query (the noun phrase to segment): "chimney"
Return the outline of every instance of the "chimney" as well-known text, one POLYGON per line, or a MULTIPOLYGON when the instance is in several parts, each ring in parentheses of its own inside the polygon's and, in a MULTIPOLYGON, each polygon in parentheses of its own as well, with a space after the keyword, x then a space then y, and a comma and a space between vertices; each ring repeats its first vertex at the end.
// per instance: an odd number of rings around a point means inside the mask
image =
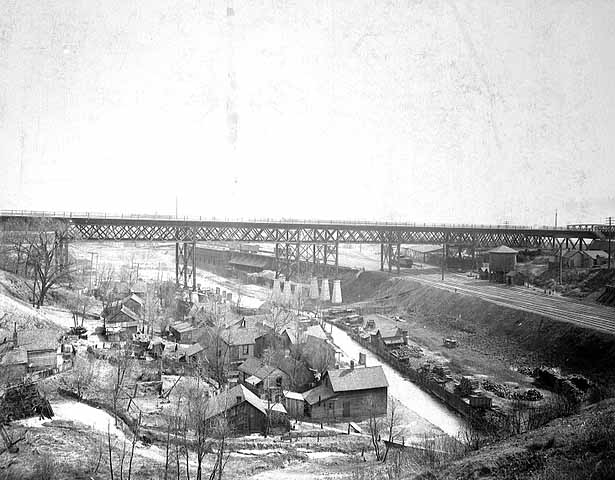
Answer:
POLYGON ((14 322, 13 342, 13 348, 16 348, 18 345, 18 337, 16 325, 16 322, 14 322))
POLYGON ((351 360, 350 363, 350 369, 353 370, 354 370, 355 363, 354 360, 351 360))

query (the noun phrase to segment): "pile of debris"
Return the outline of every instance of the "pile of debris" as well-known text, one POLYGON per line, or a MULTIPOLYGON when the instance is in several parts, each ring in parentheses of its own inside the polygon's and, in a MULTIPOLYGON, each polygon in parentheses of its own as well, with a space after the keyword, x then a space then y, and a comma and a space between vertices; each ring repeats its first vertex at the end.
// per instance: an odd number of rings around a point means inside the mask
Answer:
POLYGON ((17 385, 7 387, 0 399, 0 424, 7 424, 12 421, 37 416, 41 418, 52 418, 54 414, 53 410, 48 400, 40 394, 35 384, 27 380, 17 385))
POLYGON ((512 400, 531 401, 536 401, 540 400, 544 397, 541 392, 535 389, 531 388, 524 391, 513 391, 506 386, 487 379, 482 382, 482 386, 484 389, 493 393, 500 398, 512 400))
POLYGON ((542 400, 543 396, 541 392, 535 389, 531 388, 522 392, 516 391, 512 394, 513 399, 525 401, 537 401, 542 400))
POLYGON ((563 375, 558 369, 552 368, 543 368, 537 369, 537 381, 554 392, 562 394, 570 398, 582 399, 586 393, 590 391, 590 387, 592 387, 592 382, 588 379, 580 375, 563 375))
POLYGON ((482 388, 487 391, 489 391, 493 393, 497 396, 504 399, 508 399, 512 397, 512 393, 509 388, 505 386, 492 381, 488 379, 484 379, 482 383, 482 388))

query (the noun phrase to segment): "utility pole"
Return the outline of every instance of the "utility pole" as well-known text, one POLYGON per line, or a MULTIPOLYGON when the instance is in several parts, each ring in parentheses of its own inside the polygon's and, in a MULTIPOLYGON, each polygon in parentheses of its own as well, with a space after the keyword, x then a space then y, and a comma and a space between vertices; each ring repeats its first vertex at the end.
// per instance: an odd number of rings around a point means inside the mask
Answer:
POLYGON ((611 256, 612 258, 611 249, 612 226, 612 222, 613 218, 614 217, 610 216, 607 219, 608 225, 609 227, 607 235, 608 235, 608 269, 611 269, 611 256))
POLYGON ((92 277, 94 258, 94 252, 89 252, 91 255, 90 269, 89 276, 89 292, 93 291, 92 290, 92 277))
POLYGON ((441 274, 441 280, 444 281, 444 275, 446 264, 447 257, 448 243, 446 239, 442 246, 442 253, 441 274))

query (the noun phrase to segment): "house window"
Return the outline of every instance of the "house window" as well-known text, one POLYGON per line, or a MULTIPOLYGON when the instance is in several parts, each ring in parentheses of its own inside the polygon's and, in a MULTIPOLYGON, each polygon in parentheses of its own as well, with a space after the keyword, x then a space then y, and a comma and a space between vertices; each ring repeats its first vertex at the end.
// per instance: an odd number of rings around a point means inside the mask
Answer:
POLYGON ((243 345, 242 348, 242 354, 244 355, 248 355, 249 353, 249 345, 243 345))
POLYGON ((282 386, 282 377, 277 377, 276 380, 276 386, 279 388, 283 387, 282 386))
POLYGON ((333 409, 333 402, 329 402, 328 406, 330 411, 331 410, 333 409))

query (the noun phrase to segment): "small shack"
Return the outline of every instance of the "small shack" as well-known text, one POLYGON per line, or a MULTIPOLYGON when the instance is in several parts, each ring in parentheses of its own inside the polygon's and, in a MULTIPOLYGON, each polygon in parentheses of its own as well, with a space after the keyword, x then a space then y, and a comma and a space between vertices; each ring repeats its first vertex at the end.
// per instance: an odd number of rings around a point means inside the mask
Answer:
POLYGON ((301 393, 294 392, 286 390, 283 393, 283 402, 290 418, 299 419, 304 417, 305 404, 303 396, 301 393))
POLYGON ((199 334, 199 329, 187 322, 183 321, 182 322, 178 322, 170 326, 169 330, 172 335, 174 340, 179 343, 195 343, 199 334))

